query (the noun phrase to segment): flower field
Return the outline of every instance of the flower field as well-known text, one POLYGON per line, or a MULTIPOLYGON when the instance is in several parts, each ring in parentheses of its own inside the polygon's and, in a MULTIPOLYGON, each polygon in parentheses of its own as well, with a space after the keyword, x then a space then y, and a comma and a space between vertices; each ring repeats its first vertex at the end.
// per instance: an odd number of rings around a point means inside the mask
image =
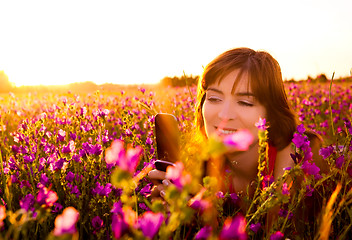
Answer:
POLYGON ((264 127, 259 130, 260 148, 257 187, 253 198, 220 191, 216 175, 203 178, 202 167, 205 161, 213 161, 217 164, 221 164, 225 143, 216 139, 211 139, 207 142, 197 142, 194 137, 194 115, 196 88, 145 88, 139 87, 122 89, 118 92, 100 91, 88 94, 67 92, 59 93, 46 93, 6 94, 0 95, 0 155, 1 163, 0 186, 0 239, 287 239, 348 239, 352 231, 352 143, 352 117, 351 84, 343 82, 312 83, 306 82, 286 83, 288 97, 301 123, 292 141, 296 153, 292 155, 295 167, 286 171, 283 177, 273 182, 269 177, 264 175, 267 133, 264 127), (172 113, 177 117, 181 133, 182 161, 167 169, 167 177, 175 183, 167 188, 163 199, 150 198, 152 185, 147 176, 157 158, 154 131, 154 115, 160 112, 172 113), (315 131, 323 137, 323 144, 318 154, 328 164, 329 172, 321 172, 311 157, 311 149, 304 129, 315 131), (266 217, 275 210, 278 214, 271 224, 266 224, 266 217), (245 212, 236 205, 240 200, 249 204, 245 212), (290 191, 295 185, 299 191, 290 191))

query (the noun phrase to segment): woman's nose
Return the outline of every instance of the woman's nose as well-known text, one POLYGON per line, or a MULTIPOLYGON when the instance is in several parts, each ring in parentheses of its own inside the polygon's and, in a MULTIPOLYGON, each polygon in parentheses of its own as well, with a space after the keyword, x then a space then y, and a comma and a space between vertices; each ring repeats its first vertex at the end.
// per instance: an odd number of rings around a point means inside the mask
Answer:
POLYGON ((223 103, 219 110, 218 115, 221 120, 230 120, 235 118, 237 114, 236 115, 236 110, 232 104, 228 101, 227 101, 223 103))

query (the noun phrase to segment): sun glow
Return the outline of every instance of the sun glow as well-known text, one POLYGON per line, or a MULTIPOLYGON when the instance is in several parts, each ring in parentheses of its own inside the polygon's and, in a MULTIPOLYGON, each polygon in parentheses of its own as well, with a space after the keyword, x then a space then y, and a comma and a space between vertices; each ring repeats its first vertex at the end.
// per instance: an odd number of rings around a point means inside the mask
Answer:
POLYGON ((267 50, 280 62, 284 79, 306 79, 308 75, 315 76, 324 72, 328 77, 335 71, 337 77, 349 75, 352 59, 352 32, 347 30, 352 28, 348 10, 352 7, 351 1, 343 1, 339 4, 334 4, 324 1, 285 3, 274 0, 262 2, 250 3, 230 1, 223 1, 215 5, 206 1, 178 1, 172 4, 161 1, 131 3, 112 1, 97 2, 85 1, 61 1, 57 3, 45 1, 24 1, 20 3, 1 2, 0 7, 3 11, 0 17, 2 37, 0 39, 0 67, 17 86, 26 85, 54 85, 90 81, 100 84, 105 83, 134 84, 159 82, 163 77, 182 76, 183 72, 194 75, 199 75, 206 64, 218 54, 233 47, 248 47, 258 50, 267 50))

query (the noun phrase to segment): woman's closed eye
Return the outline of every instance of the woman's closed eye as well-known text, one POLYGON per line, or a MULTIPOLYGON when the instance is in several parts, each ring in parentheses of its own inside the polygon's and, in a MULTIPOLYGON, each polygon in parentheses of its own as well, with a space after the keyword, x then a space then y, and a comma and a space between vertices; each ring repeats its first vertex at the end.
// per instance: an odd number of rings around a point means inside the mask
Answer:
POLYGON ((238 104, 242 106, 249 107, 251 107, 255 105, 251 102, 247 101, 238 101, 238 104))
POLYGON ((214 96, 210 96, 208 98, 207 96, 207 100, 210 102, 215 103, 222 101, 223 100, 219 97, 214 96))

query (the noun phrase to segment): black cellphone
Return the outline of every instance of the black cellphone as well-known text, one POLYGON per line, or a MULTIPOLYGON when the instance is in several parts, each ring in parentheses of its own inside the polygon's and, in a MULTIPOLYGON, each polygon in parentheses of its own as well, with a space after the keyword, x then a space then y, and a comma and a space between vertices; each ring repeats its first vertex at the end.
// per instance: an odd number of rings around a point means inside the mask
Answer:
POLYGON ((180 140, 180 134, 176 117, 174 115, 165 113, 158 113, 155 117, 155 135, 156 139, 157 155, 158 160, 162 160, 162 162, 156 163, 156 169, 163 171, 167 171, 165 165, 171 165, 178 160, 179 154, 180 148, 179 150, 180 140), (164 163, 169 162, 170 164, 164 163))
POLYGON ((167 161, 160 160, 156 160, 154 163, 155 167, 157 170, 166 172, 167 167, 170 166, 175 166, 175 164, 171 162, 167 161))

